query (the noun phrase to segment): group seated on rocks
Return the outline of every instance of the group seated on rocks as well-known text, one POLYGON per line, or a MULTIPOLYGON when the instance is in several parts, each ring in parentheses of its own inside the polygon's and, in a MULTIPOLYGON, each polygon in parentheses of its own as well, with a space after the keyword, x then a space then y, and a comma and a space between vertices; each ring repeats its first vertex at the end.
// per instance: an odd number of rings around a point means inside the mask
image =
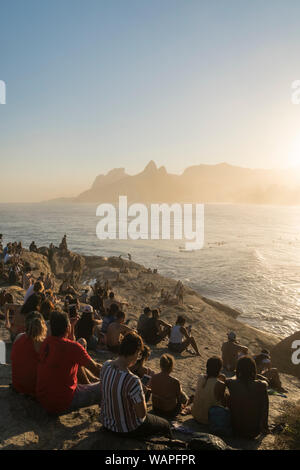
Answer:
POLYGON ((5 291, 0 294, 0 307, 3 311, 13 344, 11 353, 12 371, 12 387, 18 392, 32 397, 50 414, 66 413, 75 409, 96 404, 100 406, 100 421, 105 429, 120 436, 144 437, 150 435, 173 436, 169 421, 179 414, 191 414, 195 421, 225 435, 253 438, 268 431, 268 413, 269 409, 268 386, 284 392, 277 369, 272 368, 269 351, 263 350, 251 358, 247 347, 239 343, 234 332, 227 333, 228 339, 221 347, 222 358, 215 355, 207 360, 205 374, 200 374, 195 381, 195 394, 189 397, 184 391, 185 385, 172 375, 177 363, 171 354, 179 355, 192 348, 191 354, 200 356, 198 346, 191 332, 192 326, 185 328, 186 318, 180 314, 173 325, 163 320, 159 309, 145 308, 137 321, 137 331, 129 326, 123 309, 124 303, 111 291, 108 282, 104 286, 99 282, 91 289, 85 289, 84 293, 74 292, 62 295, 53 293, 54 284, 52 276, 42 274, 34 280, 30 270, 25 269, 23 283, 27 288, 23 305, 14 303, 11 295, 5 291), (152 350, 158 345, 167 349, 160 357, 160 372, 146 366, 152 350), (104 350, 115 357, 101 364, 93 359, 87 351, 100 353, 104 350), (217 425, 219 421, 226 422, 226 429, 220 430, 217 425), (149 414, 147 408, 151 398, 153 409, 149 414))

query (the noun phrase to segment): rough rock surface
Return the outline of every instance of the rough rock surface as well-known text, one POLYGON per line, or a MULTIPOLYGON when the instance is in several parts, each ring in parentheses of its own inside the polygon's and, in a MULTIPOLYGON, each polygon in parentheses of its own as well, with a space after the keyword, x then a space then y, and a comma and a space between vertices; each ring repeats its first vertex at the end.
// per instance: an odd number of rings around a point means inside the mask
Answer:
MULTIPOLYGON (((184 305, 170 305, 163 303, 160 294, 162 288, 173 292, 177 281, 150 272, 146 268, 131 261, 96 257, 80 257, 80 265, 84 268, 82 282, 98 278, 103 281, 109 278, 118 301, 123 302, 127 318, 131 320, 129 326, 135 327, 138 317, 145 306, 161 308, 163 320, 173 324, 178 314, 184 314, 193 327, 192 331, 202 356, 196 357, 187 352, 174 355, 176 361, 174 375, 181 381, 184 391, 189 395, 194 393, 198 375, 204 371, 207 359, 213 355, 220 355, 221 344, 226 338, 226 333, 230 330, 236 331, 240 342, 248 346, 251 353, 257 353, 261 348, 274 349, 273 354, 282 339, 258 330, 241 323, 229 314, 220 306, 213 306, 191 289, 185 288, 184 305), (144 287, 151 282, 155 289, 151 292, 147 292, 144 287), (125 264, 126 271, 122 272, 125 264)), ((0 338, 7 342, 7 365, 0 365, 0 449, 100 449, 109 446, 115 449, 116 443, 101 431, 99 420, 99 408, 95 406, 86 408, 54 418, 49 416, 32 400, 14 393, 9 386, 11 382, 10 350, 9 335, 0 319, 0 338)), ((287 398, 275 395, 270 397, 270 414, 269 423, 271 427, 282 411, 286 402, 295 403, 299 400, 300 382, 299 378, 290 375, 282 374, 283 385, 288 391, 287 398)), ((57 252, 55 265, 50 263, 44 255, 25 252, 24 255, 35 268, 38 275, 41 270, 46 273, 53 267, 58 274, 62 274, 64 269, 70 269, 73 254, 61 258, 57 252)), ((274 436, 270 434, 253 441, 233 438, 225 439, 226 444, 235 449, 272 449, 274 444, 274 436)), ((166 448, 169 444, 162 439, 156 439, 143 442, 135 440, 121 440, 116 448, 136 449, 146 448, 157 449, 157 445, 166 448)), ((195 422, 190 415, 184 416, 179 415, 176 420, 192 432, 208 432, 208 428, 195 422)), ((160 354, 167 352, 167 341, 153 348, 148 366, 158 371, 160 354)), ((106 350, 93 355, 102 363, 114 356, 106 350)), ((16 299, 21 302, 24 292, 20 287, 9 287, 16 299)), ((188 443, 192 438, 192 434, 176 432, 175 438, 188 443)), ((57 278, 57 284, 62 283, 57 278)))

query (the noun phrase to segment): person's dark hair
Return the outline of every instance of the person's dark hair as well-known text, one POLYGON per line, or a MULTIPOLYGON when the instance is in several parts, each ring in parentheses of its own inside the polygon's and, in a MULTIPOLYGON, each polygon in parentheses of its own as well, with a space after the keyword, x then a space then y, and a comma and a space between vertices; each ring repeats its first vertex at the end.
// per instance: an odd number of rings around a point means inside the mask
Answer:
POLYGON ((152 310, 152 318, 157 319, 159 318, 159 311, 157 309, 153 309, 155 310, 152 310))
POLYGON ((151 309, 149 307, 145 307, 144 310, 144 314, 146 314, 146 315, 150 313, 151 313, 151 309))
POLYGON ((160 359, 160 367, 163 372, 171 372, 174 367, 174 365, 175 361, 173 356, 169 354, 163 354, 160 359))
POLYGON ((185 317, 181 315, 178 315, 176 322, 176 326, 177 324, 180 325, 184 325, 186 321, 185 317))
POLYGON ((128 332, 123 338, 120 345, 119 355, 122 356, 126 357, 134 355, 137 351, 142 351, 144 346, 142 338, 137 334, 134 332, 128 332))
POLYGON ((213 356, 207 360, 206 367, 206 379, 203 384, 203 388, 205 388, 208 379, 211 378, 216 378, 218 377, 223 366, 223 363, 221 358, 217 356, 213 356))
POLYGON ((50 321, 51 335, 57 337, 59 337, 64 336, 68 328, 69 324, 69 319, 67 313, 63 312, 55 311, 53 311, 50 316, 50 321))
POLYGON ((119 309, 118 305, 114 303, 110 305, 109 310, 109 315, 113 315, 114 316, 118 313, 119 309))
POLYGON ((252 381, 250 380, 255 380, 257 372, 256 364, 253 358, 252 358, 248 356, 243 356, 245 357, 242 357, 238 360, 236 370, 236 374, 237 378, 245 382, 252 381))
POLYGON ((223 365, 222 359, 221 358, 217 356, 212 356, 214 357, 209 358, 206 364, 206 372, 208 377, 218 377, 223 365))
POLYGON ((36 311, 40 311, 40 309, 42 301, 42 297, 38 294, 34 293, 29 297, 23 305, 20 311, 20 313, 26 315, 29 313, 36 311))

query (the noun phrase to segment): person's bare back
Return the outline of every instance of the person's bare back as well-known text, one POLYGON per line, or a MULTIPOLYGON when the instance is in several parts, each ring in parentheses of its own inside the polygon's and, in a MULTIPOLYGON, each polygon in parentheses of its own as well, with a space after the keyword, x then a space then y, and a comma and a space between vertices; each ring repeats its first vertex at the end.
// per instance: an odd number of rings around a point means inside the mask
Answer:
POLYGON ((120 342, 121 328, 121 324, 118 322, 113 322, 108 326, 107 333, 107 344, 110 346, 115 346, 119 344, 120 342))
POLYGON ((151 381, 152 399, 153 407, 165 412, 173 410, 177 405, 181 390, 180 383, 177 379, 166 374, 162 372, 153 376, 151 381))

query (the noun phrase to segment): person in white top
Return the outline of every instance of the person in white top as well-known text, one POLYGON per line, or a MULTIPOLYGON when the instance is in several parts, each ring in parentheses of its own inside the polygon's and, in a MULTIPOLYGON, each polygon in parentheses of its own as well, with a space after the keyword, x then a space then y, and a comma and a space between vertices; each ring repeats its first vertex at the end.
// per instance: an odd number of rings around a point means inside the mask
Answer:
POLYGON ((191 345, 195 352, 198 357, 200 354, 194 337, 190 335, 191 331, 191 326, 185 329, 186 318, 180 315, 176 319, 176 325, 172 327, 168 346, 169 350, 176 353, 180 353, 184 351, 191 345))
POLYGON ((39 294, 43 292, 44 290, 44 286, 42 282, 41 281, 37 281, 29 287, 25 295, 24 299, 24 303, 26 302, 29 297, 35 293, 39 294))

